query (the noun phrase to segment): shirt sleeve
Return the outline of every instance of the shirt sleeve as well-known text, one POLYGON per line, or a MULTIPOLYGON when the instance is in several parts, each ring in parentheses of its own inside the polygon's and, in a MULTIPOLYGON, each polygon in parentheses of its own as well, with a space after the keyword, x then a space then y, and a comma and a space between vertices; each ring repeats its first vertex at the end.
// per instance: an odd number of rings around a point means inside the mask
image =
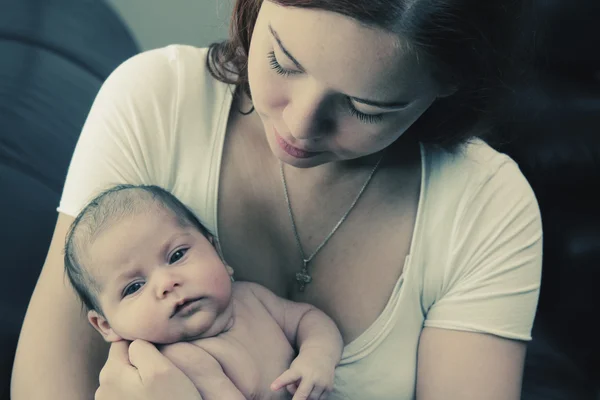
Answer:
POLYGON ((167 154, 176 118, 178 95, 178 82, 176 48, 168 47, 138 54, 122 63, 105 81, 95 99, 82 130, 69 167, 58 211, 74 217, 92 198, 107 188, 119 184, 164 184, 167 178, 166 163, 161 158, 167 154))
POLYGON ((508 159, 487 179, 474 192, 456 223, 450 245, 451 249, 446 267, 442 291, 427 313, 424 326, 493 334, 502 337, 519 340, 531 340, 531 331, 538 301, 541 278, 542 254, 542 228, 540 212, 535 196, 529 184, 515 163, 508 159))

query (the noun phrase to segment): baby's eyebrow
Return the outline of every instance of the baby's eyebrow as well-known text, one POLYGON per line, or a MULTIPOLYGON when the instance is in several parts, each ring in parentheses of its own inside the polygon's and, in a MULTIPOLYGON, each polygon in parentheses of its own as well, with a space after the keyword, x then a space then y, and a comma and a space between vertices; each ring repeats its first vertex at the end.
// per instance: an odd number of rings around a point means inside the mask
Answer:
POLYGON ((132 268, 130 269, 126 269, 115 276, 106 279, 104 285, 100 286, 99 284, 99 289, 106 291, 113 291, 118 292, 125 283, 130 281, 138 275, 137 269, 132 268))

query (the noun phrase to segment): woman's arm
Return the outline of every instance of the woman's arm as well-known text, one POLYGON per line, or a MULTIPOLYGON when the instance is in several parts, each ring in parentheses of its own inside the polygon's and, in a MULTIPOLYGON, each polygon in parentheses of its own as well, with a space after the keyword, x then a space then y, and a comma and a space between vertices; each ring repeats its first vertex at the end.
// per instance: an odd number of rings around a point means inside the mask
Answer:
POLYGON ((418 400, 477 400, 481 399, 492 400, 520 400, 523 369, 526 350, 526 342, 511 340, 487 334, 432 328, 425 328, 421 334, 418 353, 418 374, 416 391, 418 400))
MULTIPOLYGON (((187 342, 179 342, 161 347, 161 352, 177 369, 185 374, 193 383, 204 400, 219 400, 223 399, 232 400, 245 400, 246 398, 227 376, 219 363, 212 355, 202 348, 194 344, 187 342)), ((255 398, 251 394, 250 398, 255 398)))
POLYGON ((92 399, 98 384, 98 374, 106 358, 108 347, 90 325, 82 310, 81 306, 64 273, 63 250, 66 233, 74 218, 60 213, 46 260, 31 299, 20 335, 12 376, 11 391, 11 399, 16 400, 56 399, 65 400, 92 399))
MULTIPOLYGON (((107 362, 100 374, 100 387, 96 393, 95 400, 202 400, 202 397, 190 379, 157 350, 155 346, 145 341, 137 340, 130 344, 125 341, 114 342, 111 346, 107 362)), ((223 397, 229 399, 232 397, 223 397)))

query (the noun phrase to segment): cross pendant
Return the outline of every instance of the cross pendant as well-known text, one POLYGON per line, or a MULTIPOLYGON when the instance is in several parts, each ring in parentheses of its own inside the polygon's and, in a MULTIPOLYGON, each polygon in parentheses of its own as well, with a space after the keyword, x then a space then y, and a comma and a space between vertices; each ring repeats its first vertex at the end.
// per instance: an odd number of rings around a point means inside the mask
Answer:
POLYGON ((304 292, 305 286, 311 282, 312 278, 308 271, 307 267, 308 261, 304 260, 303 259, 304 265, 301 271, 296 273, 296 280, 298 284, 298 288, 300 292, 304 292))

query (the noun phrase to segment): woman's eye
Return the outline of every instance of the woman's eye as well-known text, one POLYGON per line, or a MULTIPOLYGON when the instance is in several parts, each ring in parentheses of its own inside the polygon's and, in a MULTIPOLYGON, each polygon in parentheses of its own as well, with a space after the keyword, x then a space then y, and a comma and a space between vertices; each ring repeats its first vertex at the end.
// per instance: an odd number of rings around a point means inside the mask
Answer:
MULTIPOLYGON (((367 114, 360 111, 356 109, 349 98, 347 98, 347 106, 350 114, 358 119, 362 122, 366 123, 375 124, 380 122, 383 120, 384 114, 367 114)), ((290 70, 285 68, 281 66, 277 59, 274 51, 271 51, 268 55, 269 63, 271 68, 278 74, 283 76, 287 76, 295 74, 302 73, 300 71, 290 70)))
POLYGON ((384 114, 369 114, 363 113, 356 109, 351 100, 347 97, 347 106, 350 114, 358 119, 362 122, 374 124, 381 122, 384 118, 384 114))
POLYGON ((294 74, 300 73, 299 71, 289 70, 281 66, 276 57, 274 51, 271 51, 268 55, 269 62, 271 69, 272 69, 278 74, 284 76, 288 76, 294 74))
POLYGON ((123 297, 126 297, 131 295, 135 293, 141 289, 144 284, 143 282, 135 282, 128 286, 127 286, 123 292, 123 297))
POLYGON ((183 257, 186 253, 188 249, 181 249, 176 251, 170 256, 169 263, 169 264, 173 264, 182 259, 183 257))

